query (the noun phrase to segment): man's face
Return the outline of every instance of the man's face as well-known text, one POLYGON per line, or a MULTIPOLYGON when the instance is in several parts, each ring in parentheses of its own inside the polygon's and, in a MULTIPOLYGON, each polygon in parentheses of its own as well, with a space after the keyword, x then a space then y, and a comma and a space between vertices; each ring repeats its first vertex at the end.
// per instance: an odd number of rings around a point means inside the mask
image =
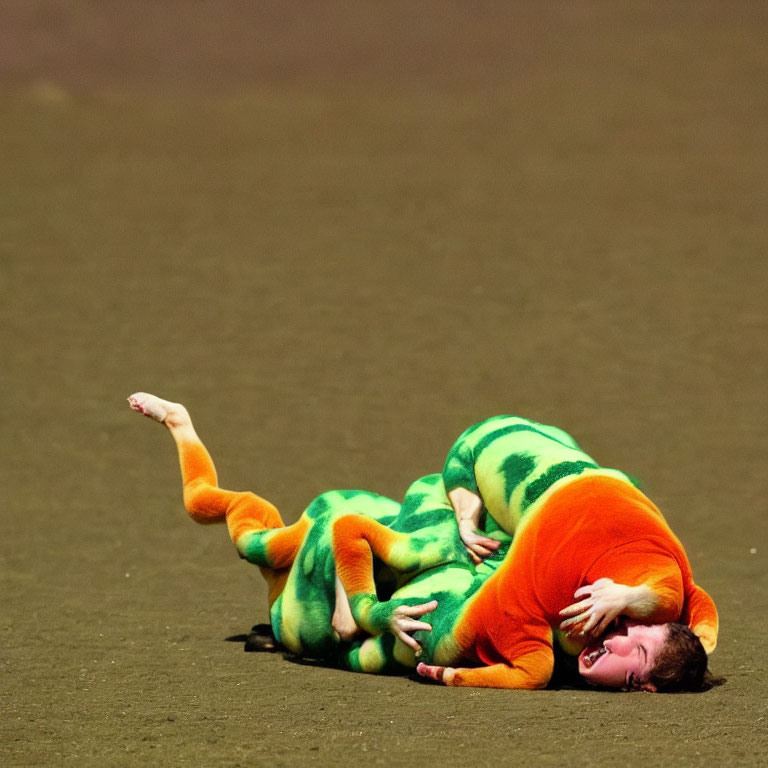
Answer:
POLYGON ((666 624, 646 625, 626 621, 604 636, 601 641, 586 647, 581 653, 578 660, 579 672, 583 678, 593 685, 612 688, 621 688, 644 687, 648 690, 653 690, 652 686, 647 683, 650 673, 654 666, 658 655, 666 641, 668 630, 666 624))

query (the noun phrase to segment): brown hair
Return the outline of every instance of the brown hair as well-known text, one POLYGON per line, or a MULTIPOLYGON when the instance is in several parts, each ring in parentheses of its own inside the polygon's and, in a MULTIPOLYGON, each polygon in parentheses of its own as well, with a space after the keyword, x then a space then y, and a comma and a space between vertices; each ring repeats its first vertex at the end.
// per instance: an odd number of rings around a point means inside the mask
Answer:
POLYGON ((718 678, 709 673, 707 655, 699 639, 688 626, 678 623, 670 623, 666 640, 658 655, 647 682, 652 684, 658 692, 702 692, 725 682, 724 678, 718 678))

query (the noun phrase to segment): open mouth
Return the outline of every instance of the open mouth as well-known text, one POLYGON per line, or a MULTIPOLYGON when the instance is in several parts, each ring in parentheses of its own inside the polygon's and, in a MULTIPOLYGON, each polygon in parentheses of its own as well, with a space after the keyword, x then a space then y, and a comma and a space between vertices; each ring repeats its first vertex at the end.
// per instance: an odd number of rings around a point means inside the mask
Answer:
POLYGON ((585 648, 580 655, 579 660, 584 667, 588 669, 592 667, 602 656, 611 652, 601 644, 599 647, 595 648, 594 646, 585 648))
POLYGON ((579 655, 579 663, 588 669, 595 665, 601 657, 612 652, 603 644, 609 639, 621 635, 628 635, 629 630, 626 622, 620 621, 616 621, 608 634, 603 636, 603 641, 598 645, 591 645, 586 647, 579 655))

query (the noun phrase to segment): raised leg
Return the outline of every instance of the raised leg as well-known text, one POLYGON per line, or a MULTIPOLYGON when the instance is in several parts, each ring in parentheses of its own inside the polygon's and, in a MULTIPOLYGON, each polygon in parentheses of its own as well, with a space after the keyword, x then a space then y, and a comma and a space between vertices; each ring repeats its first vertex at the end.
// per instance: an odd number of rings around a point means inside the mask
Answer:
POLYGON ((138 392, 127 399, 130 407, 167 427, 177 446, 182 477, 184 505, 190 517, 197 522, 205 524, 226 521, 231 538, 241 556, 259 566, 270 586, 270 604, 280 592, 286 576, 308 527, 307 521, 303 518, 296 524, 286 527, 277 509, 271 503, 251 492, 236 492, 219 488, 216 470, 210 455, 195 430, 187 409, 181 404, 168 401, 147 393, 138 392))
MULTIPOLYGON (((181 404, 168 401, 147 393, 140 392, 128 397, 129 407, 166 426, 171 434, 177 446, 182 477, 185 506, 191 518, 200 523, 208 523, 224 521, 230 505, 236 500, 237 494, 218 488, 217 474, 211 457, 195 430, 187 409, 181 404)), ((270 524, 263 527, 276 527, 273 519, 270 524)), ((266 511, 268 516, 272 517, 271 510, 266 511)))

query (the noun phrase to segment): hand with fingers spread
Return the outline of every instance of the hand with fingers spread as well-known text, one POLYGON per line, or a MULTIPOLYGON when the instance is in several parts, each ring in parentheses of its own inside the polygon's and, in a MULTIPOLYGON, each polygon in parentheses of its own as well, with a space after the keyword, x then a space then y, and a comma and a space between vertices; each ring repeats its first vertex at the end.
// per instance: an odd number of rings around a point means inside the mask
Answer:
POLYGON ((637 588, 615 583, 611 578, 602 578, 589 585, 582 586, 573 594, 577 601, 559 612, 564 619, 559 626, 570 638, 581 636, 597 637, 603 634, 612 622, 631 607, 636 599, 637 588))
POLYGON ((417 657, 421 652, 421 645, 409 634, 416 631, 432 631, 432 625, 417 619, 436 609, 438 604, 435 599, 427 603, 413 606, 407 605, 400 605, 394 611, 390 620, 390 629, 393 634, 406 645, 413 649, 417 657))

